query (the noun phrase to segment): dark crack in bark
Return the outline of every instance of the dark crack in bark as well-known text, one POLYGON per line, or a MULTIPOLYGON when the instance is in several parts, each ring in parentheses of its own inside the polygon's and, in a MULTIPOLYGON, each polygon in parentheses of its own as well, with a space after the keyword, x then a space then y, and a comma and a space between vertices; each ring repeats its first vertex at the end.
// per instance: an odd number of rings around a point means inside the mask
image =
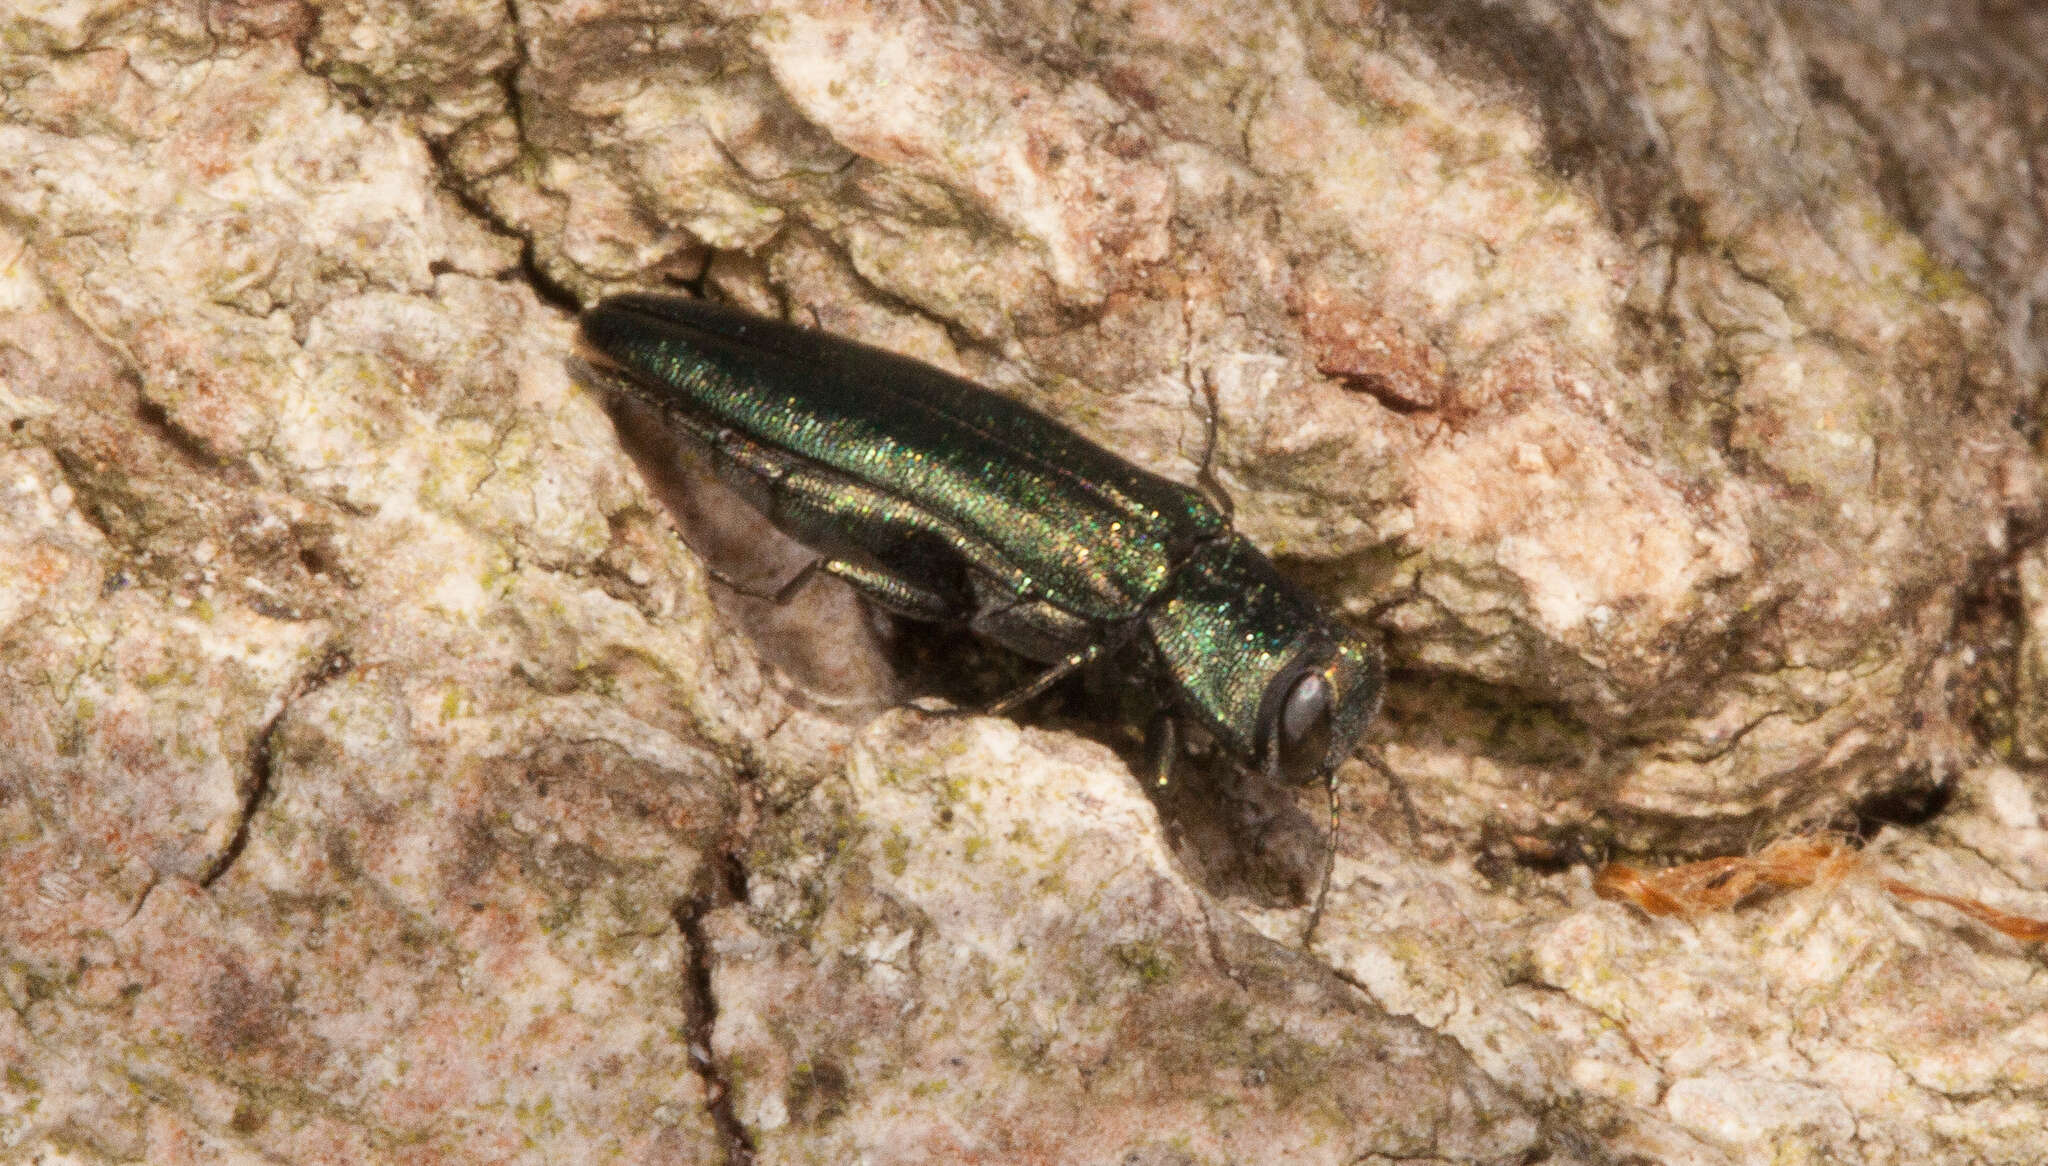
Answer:
MULTIPOLYGON (((519 240, 519 271, 538 299, 574 315, 582 310, 584 298, 547 270, 540 258, 533 232, 521 229, 477 194, 470 182, 459 179, 459 171, 446 153, 446 142, 433 142, 428 146, 445 185, 462 206, 481 221, 519 240)), ((531 140, 519 87, 520 75, 529 65, 529 52, 517 0, 505 0, 504 12, 511 29, 512 60, 493 74, 503 93, 505 114, 511 118, 522 149, 531 140)))
POLYGON ((198 880, 201 887, 210 888, 238 859, 246 847, 251 826, 259 810, 270 794, 274 772, 274 747, 278 730, 287 715, 299 700, 349 671, 353 664, 346 649, 331 645, 318 662, 298 679, 275 714, 257 732, 250 754, 251 779, 235 830, 225 847, 198 880))
POLYGON ((690 1060, 706 1086, 708 1109, 725 1155, 726 1166, 753 1166, 757 1154, 751 1137, 734 1110, 731 1083, 711 1048, 718 1011, 712 983, 712 960, 703 922, 709 912, 746 899, 746 874, 737 855, 719 854, 708 857, 700 886, 687 898, 677 902, 672 915, 688 946, 685 993, 690 1060))

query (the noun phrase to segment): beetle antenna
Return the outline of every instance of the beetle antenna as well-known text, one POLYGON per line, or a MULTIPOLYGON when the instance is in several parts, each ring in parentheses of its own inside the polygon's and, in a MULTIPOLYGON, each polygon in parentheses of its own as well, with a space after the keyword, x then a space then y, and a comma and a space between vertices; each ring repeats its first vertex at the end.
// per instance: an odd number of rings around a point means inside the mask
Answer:
POLYGON ((1399 803, 1408 832, 1411 846, 1420 849, 1422 840, 1422 831, 1419 816, 1406 782, 1390 768, 1374 748, 1368 746, 1360 751, 1361 756, 1387 782, 1399 803))
MULTIPOLYGON (((1329 773, 1326 783, 1329 813, 1328 834, 1324 867, 1316 897, 1299 945, 1305 950, 1309 949, 1323 913, 1333 880, 1340 822, 1336 772, 1334 768, 1329 773)), ((1391 770, 1375 748, 1365 747, 1359 754, 1390 786, 1400 806, 1408 832, 1411 847, 1419 850, 1422 843, 1422 831, 1419 816, 1406 782, 1391 770)))
POLYGON ((1300 946, 1305 951, 1311 950, 1315 932, 1323 914, 1333 879, 1338 842, 1339 810, 1336 770, 1333 765, 1325 781, 1329 811, 1327 842, 1325 850, 1325 860, 1317 893, 1301 938, 1300 946))
POLYGON ((1217 447, 1220 418, 1217 394, 1213 380, 1205 370, 1201 375, 1200 390, 1206 403, 1205 444, 1196 475, 1198 483, 1211 502, 1217 504, 1227 523, 1234 519, 1234 501, 1215 474, 1213 464, 1217 447))

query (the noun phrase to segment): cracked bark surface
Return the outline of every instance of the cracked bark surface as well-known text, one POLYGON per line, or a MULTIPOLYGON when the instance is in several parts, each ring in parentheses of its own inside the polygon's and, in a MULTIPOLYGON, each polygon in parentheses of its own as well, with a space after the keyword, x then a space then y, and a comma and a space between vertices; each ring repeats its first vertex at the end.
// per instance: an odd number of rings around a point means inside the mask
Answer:
POLYGON ((1947 811, 1874 847, 1914 882, 2045 914, 2048 631, 2033 434, 2048 355, 2048 35, 2026 5, 1507 2, 944 6, 857 0, 30 3, 0 16, 0 999, 0 1161, 587 1161, 2035 1161, 2046 1112, 2038 955, 1859 885, 1817 889, 1688 928, 1595 902, 1574 856, 1611 847, 1697 855, 1942 787, 1947 811), (1158 471, 1191 480, 1210 438, 1241 527, 1343 612, 1382 627, 1399 668, 1376 739, 1423 815, 1414 839, 1366 766, 1346 767, 1335 887, 1313 952, 1294 950, 1305 910, 1269 894, 1199 787, 1147 802, 1114 752, 1061 732, 891 709, 909 690, 846 595, 776 611, 713 592, 682 540, 770 576, 787 559, 664 466, 658 436, 570 379, 571 311, 605 290, 683 284, 932 360, 1041 407, 1158 471))

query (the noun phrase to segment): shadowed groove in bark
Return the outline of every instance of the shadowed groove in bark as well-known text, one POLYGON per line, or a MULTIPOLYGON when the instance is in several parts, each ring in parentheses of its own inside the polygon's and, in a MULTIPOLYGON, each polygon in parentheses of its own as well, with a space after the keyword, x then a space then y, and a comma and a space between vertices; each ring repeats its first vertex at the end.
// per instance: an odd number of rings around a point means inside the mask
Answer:
POLYGON ((1563 178, 1589 177, 1614 227, 1625 234, 1657 220, 1678 182, 1661 129, 1634 98, 1640 87, 1631 58, 1583 0, 1525 4, 1486 0, 1395 0, 1387 10, 1413 27, 1447 66, 1482 86, 1510 85, 1522 89, 1542 119, 1549 163, 1563 178))
POLYGON ((251 781, 249 791, 243 802, 235 831, 220 853, 198 880, 200 886, 210 888, 234 864, 246 847, 250 827, 260 807, 269 797, 275 770, 275 742, 279 727, 297 701, 350 670, 352 662, 346 650, 338 646, 329 648, 315 665, 298 680, 277 711, 257 732, 250 754, 251 781))
MULTIPOLYGON (((519 239, 519 271, 539 299, 574 315, 584 307, 581 297, 546 270, 539 259, 534 233, 520 228, 490 208, 467 181, 448 181, 443 184, 469 212, 498 230, 519 239)), ((493 75, 503 90, 505 112, 512 120, 522 147, 529 139, 525 111, 519 91, 519 75, 528 65, 528 49, 522 26, 517 0, 505 0, 504 13, 511 30, 512 60, 493 75)), ((429 151, 444 179, 452 179, 458 171, 446 154, 451 138, 427 143, 429 151)))
POLYGON ((749 1134, 733 1109, 731 1084, 711 1049, 718 1008, 713 992, 709 943, 703 931, 703 918, 708 912, 746 899, 746 875, 738 857, 722 853, 707 859, 701 884, 689 897, 676 902, 672 915, 688 946, 685 993, 685 1007, 688 1018, 689 1059, 706 1085, 708 1110, 725 1152, 726 1166, 753 1166, 756 1150, 749 1134))

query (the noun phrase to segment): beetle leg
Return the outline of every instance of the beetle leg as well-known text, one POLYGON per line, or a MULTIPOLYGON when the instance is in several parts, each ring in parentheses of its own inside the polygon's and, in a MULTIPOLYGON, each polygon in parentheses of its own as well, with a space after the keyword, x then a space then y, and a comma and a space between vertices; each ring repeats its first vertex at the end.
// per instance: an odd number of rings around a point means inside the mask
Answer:
POLYGON ((824 559, 813 557, 784 581, 769 589, 758 588, 724 571, 699 554, 699 562, 706 574, 728 589, 746 597, 768 601, 778 605, 788 602, 821 567, 829 566, 824 559))
POLYGON ((1001 716, 1042 694, 1064 678, 1085 667, 1103 654, 1104 644, 1100 640, 1075 652, 1048 668, 1033 680, 994 702, 984 710, 987 714, 1001 716))
POLYGON ((1179 757, 1182 746, 1179 721, 1169 712, 1162 711, 1153 718, 1146 735, 1147 772, 1152 776, 1155 787, 1162 788, 1169 784, 1175 762, 1179 757))
POLYGON ((968 625, 972 631, 1039 662, 1058 662, 1101 636, 1099 626, 1041 598, 1019 598, 1007 592, 1002 582, 977 572, 968 576, 974 610, 968 625))
POLYGON ((953 624, 960 619, 959 603, 936 590, 919 586, 910 580, 888 572, 839 559, 814 560, 813 566, 822 565, 823 570, 846 581, 872 602, 893 613, 910 619, 953 624))

